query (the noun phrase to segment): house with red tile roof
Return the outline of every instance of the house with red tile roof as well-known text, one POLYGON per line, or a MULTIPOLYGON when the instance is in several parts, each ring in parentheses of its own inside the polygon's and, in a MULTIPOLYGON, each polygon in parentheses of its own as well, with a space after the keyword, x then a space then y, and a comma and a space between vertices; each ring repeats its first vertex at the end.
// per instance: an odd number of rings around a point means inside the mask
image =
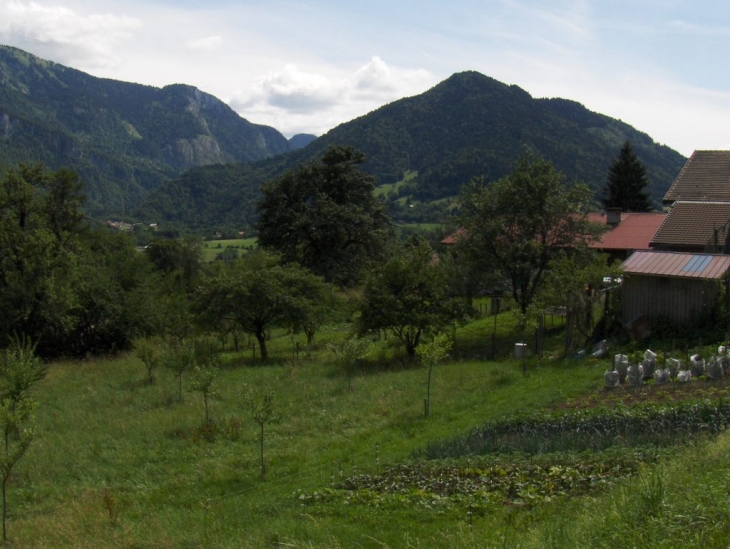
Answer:
MULTIPOLYGON (((696 253, 728 253, 730 246, 728 241, 730 225, 730 201, 682 201, 675 201, 671 210, 651 240, 651 249, 691 252, 696 253)), ((727 184, 730 188, 730 179, 727 184)))
MULTIPOLYGON (((636 250, 649 250, 652 239, 666 217, 667 213, 655 212, 648 213, 611 211, 599 213, 589 213, 587 217, 589 222, 601 225, 607 226, 608 230, 598 239, 589 243, 590 247, 607 254, 613 260, 625 260, 636 250)), ((441 243, 447 245, 455 245, 459 239, 465 236, 465 229, 459 229, 443 239, 441 243)))
POLYGON ((670 212, 652 240, 651 247, 658 250, 716 253, 730 253, 730 243, 728 239, 730 235, 730 151, 706 151, 699 150, 692 154, 665 195, 664 204, 671 207, 670 212))
POLYGON ((730 202, 730 151, 706 150, 694 151, 665 195, 664 200, 664 206, 670 206, 678 201, 726 202, 730 202))
POLYGON ((667 214, 659 212, 640 213, 636 212, 623 212, 619 214, 609 212, 605 214, 589 214, 589 221, 608 224, 611 228, 598 240, 590 244, 591 247, 609 255, 612 260, 626 260, 635 250, 648 250, 656 232, 665 220, 667 214))

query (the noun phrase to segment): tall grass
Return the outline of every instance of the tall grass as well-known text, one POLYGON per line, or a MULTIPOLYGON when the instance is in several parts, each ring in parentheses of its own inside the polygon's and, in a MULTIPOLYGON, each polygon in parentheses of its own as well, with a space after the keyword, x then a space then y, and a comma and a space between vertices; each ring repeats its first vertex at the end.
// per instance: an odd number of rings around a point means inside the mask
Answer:
MULTIPOLYGON (((271 345, 272 361, 265 366, 253 361, 247 352, 225 354, 216 380, 219 397, 210 404, 211 425, 202 426, 203 401, 191 391, 180 404, 173 372, 162 369, 155 384, 147 384, 145 366, 133 356, 52 364, 38 388, 37 438, 17 468, 10 490, 9 536, 14 546, 31 548, 366 547, 463 547, 541 546, 548 535, 557 540, 580 540, 594 525, 590 512, 571 500, 525 510, 499 504, 468 515, 465 507, 437 508, 400 506, 386 509, 356 503, 312 506, 298 494, 316 492, 359 473, 374 474, 388 467, 409 462, 413 450, 490 422, 557 404, 602 387, 605 362, 528 358, 526 376, 519 361, 458 359, 434 368, 431 415, 422 416, 428 372, 417 365, 400 366, 390 340, 382 342, 349 388, 347 378, 325 350, 327 342, 344 338, 345 330, 329 329, 318 336, 315 347, 296 354, 295 339, 276 333, 271 345), (281 422, 266 428, 267 477, 261 479, 257 428, 238 396, 244 384, 273 394, 281 422), (585 525, 576 531, 569 519, 586 512, 585 525)), ((707 460, 693 472, 700 483, 716 482, 710 494, 727 488, 718 443, 712 443, 710 454, 718 456, 713 470, 707 460)), ((489 337, 485 326, 456 332, 456 346, 480 345, 489 337)), ((663 495, 653 498, 660 517, 664 517, 665 503, 677 490, 671 469, 663 475, 663 495)), ((515 336, 500 331, 505 347, 515 336)), ((706 540, 720 535, 708 525, 706 540)), ((725 513, 719 509, 710 515, 714 521, 725 513)), ((694 519, 688 518, 685 528, 692 532, 694 519)), ((613 504, 607 498, 600 504, 609 510, 613 504)), ((705 498, 699 487, 693 497, 705 498)))
MULTIPOLYGON (((585 391, 600 383, 602 368, 531 364, 529 376, 522 376, 519 363, 456 362, 437 366, 433 377, 431 418, 424 419, 422 405, 427 382, 425 369, 415 366, 397 369, 370 368, 352 380, 352 390, 327 353, 316 351, 293 358, 290 339, 282 336, 271 343, 276 360, 268 366, 239 360, 237 354, 226 354, 216 382, 220 397, 211 403, 212 429, 201 429, 204 402, 192 392, 180 404, 174 374, 162 369, 156 384, 148 384, 143 363, 131 355, 112 359, 53 364, 38 388, 37 432, 41 433, 20 465, 11 490, 10 537, 23 547, 261 547, 282 539, 292 543, 352 546, 379 531, 387 544, 400 545, 405 532, 421 532, 420 519, 405 514, 403 526, 380 522, 384 517, 373 510, 371 519, 350 523, 361 511, 329 511, 319 518, 306 515, 292 494, 298 490, 316 490, 356 470, 372 472, 377 460, 383 465, 406 461, 412 450, 432 440, 452 435, 478 423, 526 408, 533 409, 585 391), (260 479, 257 428, 237 398, 242 385, 273 391, 282 422, 267 429, 267 480, 260 479)), ((338 334, 323 334, 320 345, 338 334)))
POLYGON ((552 513, 547 520, 537 521, 526 535, 512 546, 524 548, 563 547, 593 547, 600 548, 633 547, 651 548, 660 547, 727 547, 730 535, 730 479, 728 473, 727 456, 730 449, 730 436, 724 434, 714 441, 690 446, 678 451, 675 458, 646 468, 639 476, 624 482, 589 503, 574 502, 552 513))

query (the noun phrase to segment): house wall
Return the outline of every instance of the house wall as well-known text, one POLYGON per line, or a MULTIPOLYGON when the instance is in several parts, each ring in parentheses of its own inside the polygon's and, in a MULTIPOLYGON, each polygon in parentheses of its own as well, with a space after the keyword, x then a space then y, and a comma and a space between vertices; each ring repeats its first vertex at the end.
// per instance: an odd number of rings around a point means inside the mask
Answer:
POLYGON ((622 287, 622 319, 625 325, 644 315, 651 318, 659 316, 666 316, 676 322, 692 320, 702 313, 711 311, 719 292, 719 282, 715 280, 707 280, 684 278, 676 278, 634 275, 625 275, 622 287))

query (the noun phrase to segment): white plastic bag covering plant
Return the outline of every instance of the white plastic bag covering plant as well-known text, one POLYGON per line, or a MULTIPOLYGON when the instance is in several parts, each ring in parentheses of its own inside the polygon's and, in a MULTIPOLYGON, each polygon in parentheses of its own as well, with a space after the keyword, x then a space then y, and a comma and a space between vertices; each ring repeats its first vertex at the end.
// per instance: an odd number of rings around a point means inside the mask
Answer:
POLYGON ((656 384, 664 384, 669 380, 670 376, 670 371, 667 369, 658 369, 654 371, 653 376, 656 384))
POLYGON ((604 375, 604 379, 606 388, 614 388, 619 387, 620 383, 620 379, 618 371, 614 370, 607 370, 604 375))
POLYGON ((721 364, 717 357, 713 355, 710 359, 707 365, 706 372, 709 379, 716 381, 722 379, 724 375, 723 369, 721 364))
POLYGON ((643 381, 643 367, 639 364, 629 366, 627 373, 627 378, 629 386, 635 387, 642 385, 643 381))
POLYGON ((656 360, 657 356, 657 354, 651 350, 647 349, 644 354, 644 360, 656 360))
POLYGON ((680 360, 676 358, 670 358, 666 360, 666 369, 668 369, 670 373, 670 378, 676 378, 678 373, 682 366, 680 360))
POLYGON ((728 350, 726 346, 724 345, 720 345, 722 346, 718 346, 717 353, 719 355, 726 355, 728 350))
POLYGON ((693 377, 699 377, 705 373, 705 360, 697 354, 690 356, 690 369, 692 373, 693 377))
POLYGON ((730 359, 727 355, 723 355, 718 357, 718 361, 720 364, 722 368, 725 375, 726 375, 730 374, 730 359))
POLYGON ((656 359, 649 359, 645 358, 641 363, 643 370, 644 379, 649 379, 653 376, 656 366, 656 359))
POLYGON ((691 380, 692 376, 692 372, 689 370, 680 370, 677 374, 677 380, 680 382, 688 382, 691 380))
POLYGON ((629 364, 629 359, 627 355, 623 354, 616 354, 614 358, 614 368, 619 374, 620 383, 624 382, 627 376, 627 372, 629 364))

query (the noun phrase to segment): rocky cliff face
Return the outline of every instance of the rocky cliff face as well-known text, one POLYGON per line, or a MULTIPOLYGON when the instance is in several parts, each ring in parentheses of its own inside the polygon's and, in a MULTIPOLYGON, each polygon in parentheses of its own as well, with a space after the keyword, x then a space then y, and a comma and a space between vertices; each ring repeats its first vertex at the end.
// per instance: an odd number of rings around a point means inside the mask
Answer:
POLYGON ((71 68, 42 60, 18 49, 0 46, 0 136, 4 141, 0 151, 0 164, 12 165, 18 162, 42 162, 52 170, 65 166, 76 170, 84 181, 91 213, 100 215, 127 209, 164 181, 192 167, 221 163, 256 161, 289 151, 289 141, 275 129, 250 123, 217 98, 191 86, 179 84, 159 88, 96 78, 71 68))
POLYGON ((214 164, 222 162, 222 156, 221 149, 217 141, 211 135, 201 135, 193 139, 180 139, 171 147, 167 149, 168 153, 167 157, 170 164, 182 170, 194 166, 198 166, 214 164))

